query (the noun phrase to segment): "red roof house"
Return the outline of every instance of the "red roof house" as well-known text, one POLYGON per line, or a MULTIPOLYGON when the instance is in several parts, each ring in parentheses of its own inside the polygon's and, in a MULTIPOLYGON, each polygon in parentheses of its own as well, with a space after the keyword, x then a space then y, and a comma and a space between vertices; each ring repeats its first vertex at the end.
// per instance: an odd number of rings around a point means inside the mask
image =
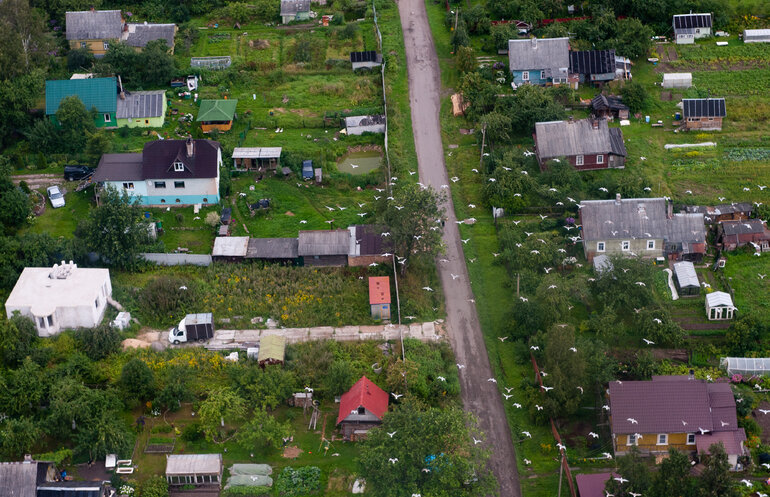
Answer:
POLYGON ((341 426, 344 438, 353 440, 363 437, 369 429, 381 424, 382 419, 388 408, 389 397, 387 393, 363 375, 341 398, 337 424, 341 426))
POLYGON ((391 298, 389 282, 389 277, 384 276, 380 277, 369 277, 369 299, 372 318, 376 320, 389 320, 391 316, 390 312, 391 304, 391 298))

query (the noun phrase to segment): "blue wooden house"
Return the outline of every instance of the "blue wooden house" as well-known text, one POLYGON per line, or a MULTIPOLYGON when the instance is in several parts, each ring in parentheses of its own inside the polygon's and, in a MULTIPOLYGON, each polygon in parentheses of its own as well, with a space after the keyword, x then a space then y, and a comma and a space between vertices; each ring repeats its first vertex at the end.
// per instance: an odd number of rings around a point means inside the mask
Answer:
POLYGON ((510 70, 513 76, 513 81, 516 86, 523 84, 532 84, 539 85, 568 83, 570 62, 569 53, 569 37, 539 39, 534 37, 530 39, 516 40, 508 40, 509 48, 508 53, 510 70))

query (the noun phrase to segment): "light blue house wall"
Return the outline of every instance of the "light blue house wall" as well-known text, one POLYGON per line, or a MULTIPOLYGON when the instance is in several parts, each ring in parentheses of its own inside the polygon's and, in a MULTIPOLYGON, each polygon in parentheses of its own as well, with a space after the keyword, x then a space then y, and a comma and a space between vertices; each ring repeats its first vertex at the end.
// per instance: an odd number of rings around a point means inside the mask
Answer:
POLYGON ((542 69, 532 69, 528 71, 518 70, 512 70, 513 80, 516 85, 525 84, 544 85, 551 81, 547 78, 543 78, 544 75, 542 69), (527 80, 524 79, 525 73, 526 72, 529 79, 527 80))
POLYGON ((167 187, 164 189, 154 188, 155 182, 164 180, 112 181, 106 181, 104 185, 108 185, 119 191, 125 191, 133 197, 140 197, 139 205, 149 206, 205 204, 219 204, 218 178, 209 178, 207 179, 185 179, 185 188, 175 188, 173 179, 165 180, 167 187))
POLYGON ((146 182, 143 180, 138 180, 132 181, 127 180, 123 181, 105 181, 105 186, 110 186, 120 192, 124 191, 132 196, 141 196, 143 201, 139 203, 144 204, 148 194, 146 182))

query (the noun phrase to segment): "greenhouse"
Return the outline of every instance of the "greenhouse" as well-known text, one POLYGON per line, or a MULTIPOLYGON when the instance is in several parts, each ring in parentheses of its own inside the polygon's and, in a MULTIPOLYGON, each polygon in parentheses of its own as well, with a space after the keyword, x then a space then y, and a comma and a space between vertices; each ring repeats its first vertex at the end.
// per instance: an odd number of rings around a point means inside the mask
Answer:
POLYGON ((765 375, 770 373, 770 358, 748 358, 726 357, 721 360, 721 366, 726 369, 728 375, 740 374, 745 376, 758 375, 765 375))

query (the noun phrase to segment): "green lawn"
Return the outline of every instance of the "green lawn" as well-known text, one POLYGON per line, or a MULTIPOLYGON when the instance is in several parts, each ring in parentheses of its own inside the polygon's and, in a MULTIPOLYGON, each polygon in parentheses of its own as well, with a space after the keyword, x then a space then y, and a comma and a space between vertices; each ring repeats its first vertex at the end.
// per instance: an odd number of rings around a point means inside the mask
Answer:
POLYGON ((734 304, 742 315, 752 314, 765 322, 770 322, 770 301, 767 296, 770 291, 770 277, 760 278, 760 274, 770 276, 770 254, 764 253, 758 257, 754 256, 752 251, 740 250, 730 253, 726 253, 727 262, 723 271, 729 285, 734 291, 734 304))
MULTIPOLYGON (((57 209, 52 208, 50 201, 46 196, 46 210, 42 215, 34 218, 34 222, 27 230, 36 233, 47 233, 54 237, 72 237, 78 222, 86 216, 91 205, 94 205, 93 187, 80 192, 74 192, 77 182, 67 182, 61 187, 65 194, 65 206, 57 209)), ((39 193, 46 195, 45 189, 41 188, 39 193)))

